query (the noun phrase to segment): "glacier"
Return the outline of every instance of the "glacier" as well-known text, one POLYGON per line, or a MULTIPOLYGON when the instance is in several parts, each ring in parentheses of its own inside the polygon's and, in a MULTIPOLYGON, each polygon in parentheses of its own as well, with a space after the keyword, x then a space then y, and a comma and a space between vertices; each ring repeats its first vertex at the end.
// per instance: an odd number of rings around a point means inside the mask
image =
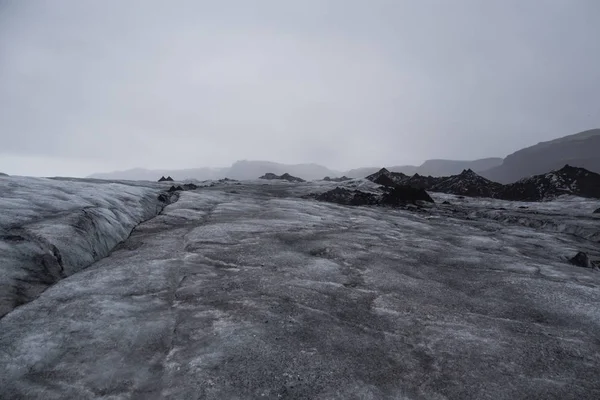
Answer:
POLYGON ((105 256, 120 242, 127 238, 133 228, 141 222, 158 214, 162 207, 156 196, 161 187, 146 187, 113 182, 99 182, 20 177, 1 177, 0 185, 0 317, 19 305, 29 301, 58 280, 77 272, 105 256))
POLYGON ((498 399, 600 399, 600 307, 600 272, 571 265, 567 260, 580 250, 597 259, 600 255, 598 201, 565 196, 548 203, 522 203, 430 193, 437 203, 414 209, 344 206, 316 201, 305 197, 340 186, 377 192, 379 186, 367 181, 290 183, 269 181, 205 182, 198 190, 178 192, 179 197, 165 207, 156 198, 170 186, 147 182, 98 182, 86 180, 59 180, 1 177, 2 275, 41 273, 24 265, 43 253, 52 258, 52 245, 59 249, 65 274, 0 318, 0 398, 81 399, 313 398, 498 399), (97 222, 80 227, 83 209, 97 222), (8 238, 22 234, 23 241, 8 238))

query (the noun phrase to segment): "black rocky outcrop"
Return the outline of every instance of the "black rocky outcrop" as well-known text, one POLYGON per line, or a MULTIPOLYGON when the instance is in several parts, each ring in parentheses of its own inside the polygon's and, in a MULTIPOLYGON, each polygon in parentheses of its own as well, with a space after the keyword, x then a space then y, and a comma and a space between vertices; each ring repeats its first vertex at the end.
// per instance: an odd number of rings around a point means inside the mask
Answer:
POLYGON ((169 175, 166 179, 163 175, 158 181, 159 182, 164 182, 168 181, 170 182, 174 181, 172 177, 170 176, 169 175))
POLYGON ((288 173, 283 173, 285 174, 281 175, 280 179, 285 180, 292 182, 306 182, 303 179, 296 177, 293 176, 288 173))
POLYGON ((316 196, 316 200, 335 203, 345 205, 375 205, 379 203, 379 199, 377 195, 356 190, 349 190, 344 188, 336 187, 336 188, 316 196))
POLYGON ((590 268, 595 269, 596 267, 587 254, 583 252, 578 252, 574 257, 569 260, 571 264, 581 267, 586 268, 590 268))
POLYGON ((403 185, 409 177, 403 173, 397 172, 391 172, 384 167, 377 172, 366 177, 366 179, 375 182, 385 176, 390 179, 396 184, 403 185))
POLYGON ((277 175, 273 173, 267 173, 262 176, 258 178, 261 179, 270 180, 274 180, 281 179, 280 176, 277 175))
POLYGON ((396 185, 381 196, 381 205, 399 206, 409 203, 415 204, 419 201, 434 203, 434 201, 425 190, 404 185, 396 185))
POLYGON ((186 191, 199 189, 197 185, 191 183, 187 183, 182 186, 181 185, 175 186, 174 185, 169 188, 168 192, 172 193, 178 191, 186 191))
POLYGON ((562 195, 566 194, 592 198, 600 198, 600 174, 595 173, 582 168, 565 165, 563 168, 544 174, 533 176, 508 185, 504 185, 498 197, 506 200, 529 201, 535 201, 550 200, 562 195))
POLYGON ((474 197, 489 197, 494 198, 501 192, 503 185, 484 178, 469 169, 463 171, 461 174, 449 177, 434 185, 429 189, 432 191, 474 197))
POLYGON ((8 177, 9 175, 5 173, 0 172, 0 177, 8 177))
POLYGON ((373 180, 374 183, 387 187, 393 187, 397 186, 396 182, 388 175, 384 174, 381 174, 373 180))
POLYGON ((380 170, 372 174, 367 176, 366 179, 374 182, 377 179, 381 176, 384 175, 389 177, 391 174, 391 172, 385 168, 381 168, 380 170))
POLYGON ((597 209, 592 213, 596 214, 600 214, 600 208, 597 209))
POLYGON ((413 187, 428 190, 447 179, 449 177, 442 177, 424 176, 416 173, 406 180, 403 184, 413 187))
POLYGON ((328 176, 323 179, 324 181, 333 182, 342 182, 352 180, 352 178, 349 178, 345 176, 334 178, 328 176))
POLYGON ((184 190, 182 186, 171 186, 168 191, 168 192, 172 193, 178 191, 182 191, 184 190))
POLYGON ((426 191, 422 189, 414 188, 408 186, 396 185, 397 186, 387 188, 383 194, 377 194, 337 187, 334 189, 315 196, 316 200, 346 205, 376 205, 398 207, 410 204, 416 204, 421 201, 434 203, 433 199, 428 195, 426 191))
MULTIPOLYGON (((424 189, 434 192, 453 194, 461 196, 497 198, 514 201, 537 201, 550 200, 565 194, 594 198, 600 198, 600 175, 582 168, 573 167, 566 165, 562 169, 526 178, 512 184, 504 185, 489 180, 468 169, 457 175, 439 178, 431 177, 423 177, 416 174, 404 181, 406 185, 424 189)), ((385 186, 390 186, 390 175, 381 171, 374 181, 385 186)))
POLYGON ((273 173, 266 173, 266 174, 260 177, 259 178, 259 179, 272 180, 285 180, 291 182, 306 182, 303 179, 296 177, 293 176, 288 173, 284 173, 284 174, 280 176, 273 173))

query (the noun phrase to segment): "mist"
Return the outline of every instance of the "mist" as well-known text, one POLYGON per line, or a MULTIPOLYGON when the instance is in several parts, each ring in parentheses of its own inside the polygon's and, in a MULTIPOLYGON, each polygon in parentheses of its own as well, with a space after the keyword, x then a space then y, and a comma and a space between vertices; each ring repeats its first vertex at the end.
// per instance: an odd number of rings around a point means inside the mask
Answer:
POLYGON ((85 176, 97 172, 138 167, 171 169, 209 166, 222 168, 242 159, 294 163, 318 163, 339 171, 366 166, 416 164, 434 158, 469 160, 486 157, 502 157, 524 146, 600 126, 600 54, 598 48, 600 4, 596 1, 382 1, 318 1, 286 2, 265 0, 256 2, 234 1, 116 1, 94 2, 68 1, 3 1, 0 9, 0 171, 12 174, 85 176))

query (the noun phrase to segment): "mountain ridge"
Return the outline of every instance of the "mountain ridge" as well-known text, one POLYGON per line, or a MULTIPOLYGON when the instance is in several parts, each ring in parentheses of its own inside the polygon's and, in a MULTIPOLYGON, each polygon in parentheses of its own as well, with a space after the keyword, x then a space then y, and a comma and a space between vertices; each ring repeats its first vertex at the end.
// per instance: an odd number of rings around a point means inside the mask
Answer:
POLYGON ((545 173, 560 168, 565 165, 569 165, 586 169, 592 172, 600 173, 600 129, 592 129, 544 142, 518 150, 505 158, 502 164, 481 173, 486 178, 503 184, 512 183, 524 178, 545 173))
MULTIPOLYGON (((86 178, 113 180, 141 180, 154 181, 162 176, 171 176, 177 180, 206 180, 228 178, 240 180, 253 180, 267 173, 273 173, 277 175, 288 173, 306 180, 318 180, 328 177, 338 178, 345 176, 351 178, 363 178, 378 171, 383 167, 366 167, 353 169, 346 171, 337 171, 315 163, 297 164, 287 164, 258 160, 252 161, 246 159, 234 162, 230 167, 214 168, 207 167, 183 169, 152 169, 136 168, 105 173, 94 173, 86 178)), ((420 166, 403 165, 388 167, 389 172, 410 175, 417 173, 426 176, 432 175, 432 170, 443 176, 453 175, 465 169, 472 169, 479 173, 478 165, 489 165, 490 159, 492 164, 498 160, 498 165, 502 158, 488 158, 470 161, 436 159, 426 161, 420 166)))
MULTIPOLYGON (((417 174, 421 177, 439 177, 457 175, 466 170, 471 170, 489 180, 504 184, 516 182, 520 179, 558 169, 567 164, 573 166, 583 168, 600 174, 600 129, 592 129, 544 142, 518 150, 505 158, 491 157, 467 161, 461 160, 433 159, 427 160, 419 166, 401 165, 386 167, 389 172, 400 173, 410 176, 417 174)), ((268 173, 280 175, 288 173, 306 180, 319 180, 325 177, 335 177, 363 178, 378 172, 382 167, 364 167, 351 169, 347 171, 337 171, 316 163, 290 164, 256 160, 241 160, 234 162, 230 167, 214 168, 209 167, 182 169, 151 169, 135 168, 127 170, 92 174, 88 178, 115 180, 143 180, 154 181, 162 176, 171 176, 177 180, 215 180, 227 177, 240 180, 251 180, 268 173)))

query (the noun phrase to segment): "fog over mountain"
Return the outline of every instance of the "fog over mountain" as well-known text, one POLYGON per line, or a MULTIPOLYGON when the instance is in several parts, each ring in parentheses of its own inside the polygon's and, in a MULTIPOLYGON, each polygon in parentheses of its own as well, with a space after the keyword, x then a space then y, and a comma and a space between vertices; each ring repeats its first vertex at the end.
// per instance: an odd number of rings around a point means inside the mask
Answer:
MULTIPOLYGON (((266 173, 274 173, 280 175, 286 172, 308 180, 317 180, 326 177, 337 177, 346 176, 352 178, 364 178, 382 167, 367 167, 344 171, 337 171, 318 164, 285 164, 266 161, 251 161, 245 160, 236 162, 230 168, 197 168, 177 170, 150 170, 138 168, 122 171, 117 171, 106 173, 96 173, 89 176, 90 178, 103 179, 132 180, 155 180, 161 176, 171 176, 180 180, 192 179, 201 180, 228 178, 243 180, 253 180, 266 173)), ((391 171, 411 174, 418 173, 422 175, 444 176, 457 174, 466 169, 472 169, 476 171, 484 171, 501 164, 503 159, 497 158, 492 158, 483 160, 467 161, 439 160, 428 160, 420 166, 394 166, 387 168, 391 171)))
MULTIPOLYGON (((471 160, 505 156, 534 144, 600 126, 600 55, 598 49, 600 2, 592 0, 558 1, 513 0, 486 2, 471 0, 445 1, 332 0, 280 1, 157 1, 7 1, 0 2, 0 171, 11 175, 62 176, 84 177, 94 173, 143 168, 163 171, 207 167, 227 168, 239 160, 266 160, 284 164, 318 164, 340 172, 366 167, 421 165, 428 159, 471 160)), ((448 172, 430 163, 419 174, 448 172)))
POLYGON ((437 177, 455 175, 470 169, 493 181, 503 183, 511 183, 524 178, 558 169, 567 164, 600 173, 600 129, 593 129, 525 148, 504 158, 489 158, 471 161, 441 160, 428 160, 419 166, 412 165, 366 167, 343 171, 332 170, 317 164, 285 164, 263 161, 238 161, 228 168, 202 168, 178 170, 151 170, 139 169, 92 174, 90 178, 138 180, 154 180, 158 177, 170 175, 179 180, 192 179, 202 180, 228 178, 244 180, 255 179, 266 173, 274 173, 280 175, 286 172, 308 180, 318 180, 327 176, 332 177, 346 176, 352 178, 363 178, 376 172, 385 167, 390 171, 411 175, 432 176, 437 177))
POLYGON ((600 173, 600 129, 593 129, 550 141, 539 143, 533 146, 525 148, 507 156, 501 164, 484 172, 484 176, 501 183, 508 183, 516 181, 524 177, 540 174, 559 168, 567 164, 583 168, 600 173))

